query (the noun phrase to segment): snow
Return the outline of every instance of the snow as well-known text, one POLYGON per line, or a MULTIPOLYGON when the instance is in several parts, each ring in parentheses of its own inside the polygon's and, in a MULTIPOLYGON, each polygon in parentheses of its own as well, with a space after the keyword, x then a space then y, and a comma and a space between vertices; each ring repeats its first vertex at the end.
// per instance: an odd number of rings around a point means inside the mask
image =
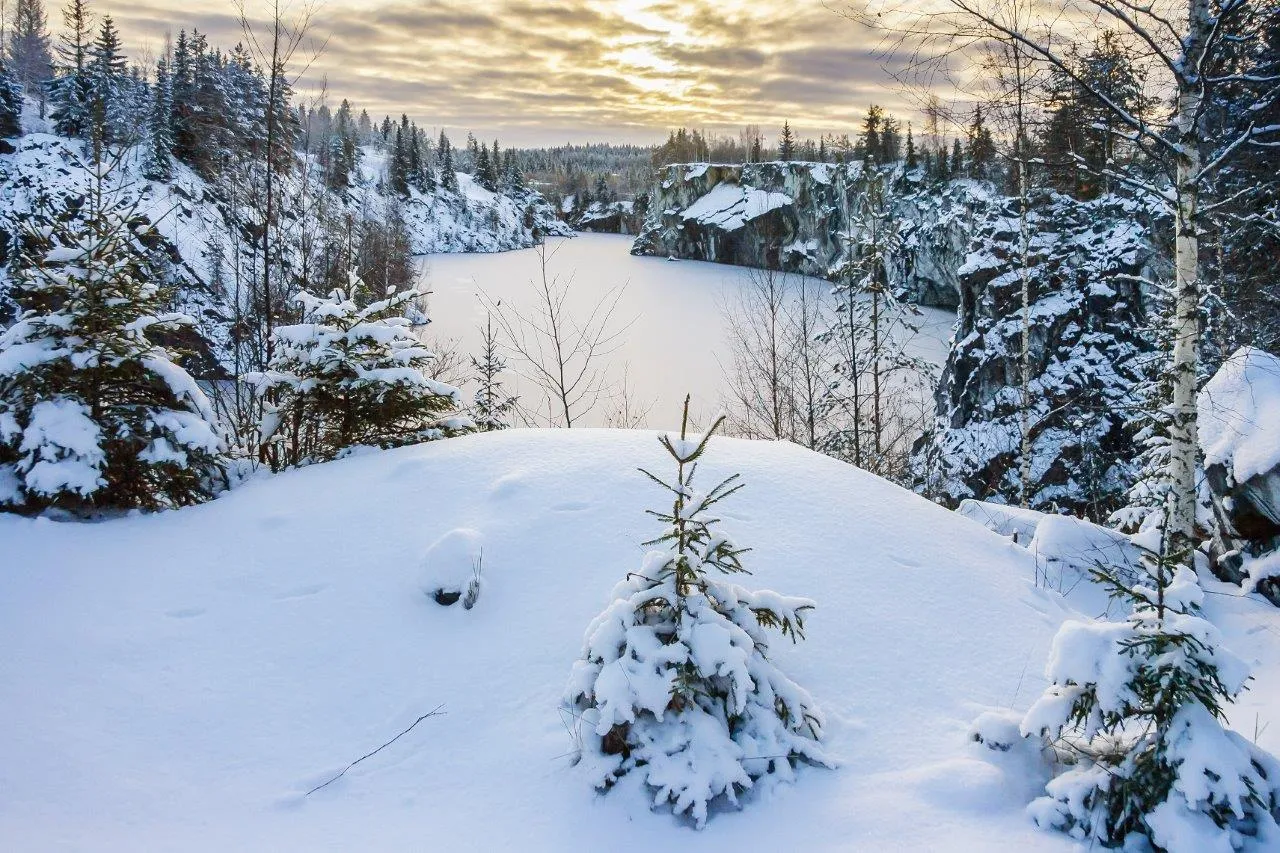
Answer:
POLYGON ((719 183, 682 212, 682 219, 719 227, 728 231, 735 230, 773 210, 793 203, 792 199, 783 193, 766 191, 730 183, 719 183))
POLYGON ((714 439, 704 464, 707 483, 740 471, 747 486, 722 507, 723 527, 749 552, 750 584, 813 598, 804 642, 772 644, 773 663, 811 693, 826 721, 824 746, 838 768, 800 767, 794 782, 744 796, 743 811, 713 809, 702 833, 650 806, 653 797, 630 775, 604 796, 594 793, 584 769, 567 763, 574 746, 559 713, 560 696, 587 627, 659 529, 643 510, 664 507, 661 491, 634 469, 663 459, 652 432, 577 430, 491 433, 359 456, 253 481, 205 506, 90 525, 0 516, 0 648, 0 728, 22 736, 0 739, 0 836, 17 849, 133 850, 139 845, 189 850, 458 849, 849 849, 1068 850, 1064 838, 1036 831, 1024 816, 1024 785, 1010 769, 982 765, 967 738, 970 720, 986 709, 1026 705, 1044 683, 1036 677, 1059 618, 1038 613, 1033 563, 1024 550, 933 504, 841 463, 785 444, 714 439), (483 536, 485 591, 476 608, 440 607, 423 594, 424 558, 443 535, 461 528, 483 536), (443 702, 444 711, 310 798, 302 795, 443 702))
POLYGON ((105 483, 101 475, 106 458, 102 446, 102 434, 85 406, 78 401, 61 398, 39 401, 31 408, 29 424, 25 430, 18 450, 22 455, 19 465, 28 490, 42 495, 52 495, 68 490, 83 495, 90 495, 105 483))
POLYGON ((1280 466, 1280 357, 1249 347, 1243 347, 1228 358, 1201 391, 1198 399, 1200 444, 1204 452, 1206 465, 1222 463, 1228 465, 1235 482, 1240 484, 1280 466))

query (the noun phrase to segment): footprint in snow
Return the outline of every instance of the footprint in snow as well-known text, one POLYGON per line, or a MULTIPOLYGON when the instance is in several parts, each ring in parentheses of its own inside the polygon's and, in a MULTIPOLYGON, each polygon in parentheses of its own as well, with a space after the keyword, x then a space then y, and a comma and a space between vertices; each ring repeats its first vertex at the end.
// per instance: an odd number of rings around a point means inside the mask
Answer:
POLYGON ((557 512, 581 512, 589 509, 593 506, 588 502, 574 501, 557 504, 551 508, 557 512))
POLYGON ((197 607, 189 608, 173 609, 165 612, 165 616, 176 619, 188 619, 198 617, 205 614, 207 612, 205 608, 197 607))
POLYGON ((289 600, 312 596, 328 588, 328 584, 321 583, 301 587, 280 593, 275 596, 275 600, 282 601, 289 600))

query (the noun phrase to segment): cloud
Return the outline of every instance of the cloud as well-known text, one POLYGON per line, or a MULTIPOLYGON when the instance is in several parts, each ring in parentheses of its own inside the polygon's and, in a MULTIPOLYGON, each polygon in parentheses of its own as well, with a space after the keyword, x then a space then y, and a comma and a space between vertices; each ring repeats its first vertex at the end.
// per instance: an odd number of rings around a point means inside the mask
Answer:
MULTIPOLYGON (((902 104, 874 53, 874 38, 816 0, 460 0, 330 0, 313 16, 311 34, 325 49, 311 61, 297 87, 302 96, 318 91, 323 80, 330 100, 346 98, 375 117, 405 112, 427 128, 474 129, 477 136, 525 145, 606 139, 652 143, 665 137, 668 128, 683 124, 729 132, 749 122, 769 128, 787 120, 804 134, 854 132, 858 114, 872 101, 894 108, 902 104)), ((159 53, 167 35, 195 27, 207 32, 212 42, 229 47, 242 37, 239 22, 223 0, 96 0, 98 12, 114 14, 136 55, 159 53)), ((269 5, 263 0, 245 0, 247 13, 263 26, 269 5)))

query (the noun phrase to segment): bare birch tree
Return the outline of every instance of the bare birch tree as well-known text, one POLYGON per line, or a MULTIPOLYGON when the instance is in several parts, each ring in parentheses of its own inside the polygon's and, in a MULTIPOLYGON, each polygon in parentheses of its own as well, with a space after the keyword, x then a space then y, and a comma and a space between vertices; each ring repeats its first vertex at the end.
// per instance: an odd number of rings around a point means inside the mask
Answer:
POLYGON ((548 264, 556 252, 542 242, 534 249, 538 253, 540 276, 533 284, 534 304, 525 314, 481 294, 482 303, 494 319, 509 349, 519 360, 518 374, 538 386, 545 398, 547 423, 569 429, 577 424, 611 394, 607 360, 620 346, 630 323, 620 324, 615 317, 624 289, 609 289, 580 317, 572 311, 573 276, 561 277, 551 274, 548 264))

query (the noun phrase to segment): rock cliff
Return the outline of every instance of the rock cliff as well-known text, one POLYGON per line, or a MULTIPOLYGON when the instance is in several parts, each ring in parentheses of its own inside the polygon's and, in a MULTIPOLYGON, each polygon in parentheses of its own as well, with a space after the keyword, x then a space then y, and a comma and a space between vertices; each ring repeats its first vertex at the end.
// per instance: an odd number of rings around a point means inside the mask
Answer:
MULTIPOLYGON (((857 215, 864 164, 772 162, 765 163, 672 165, 661 170, 649 196, 648 213, 632 254, 665 256, 775 269, 828 278, 848 252, 845 236, 850 218, 857 215)), ((959 284, 955 273, 965 258, 974 223, 992 206, 995 193, 982 182, 958 181, 941 188, 926 188, 898 172, 894 177, 893 207, 902 224, 904 250, 891 274, 891 284, 907 298, 924 306, 955 307, 959 304, 959 284)))

